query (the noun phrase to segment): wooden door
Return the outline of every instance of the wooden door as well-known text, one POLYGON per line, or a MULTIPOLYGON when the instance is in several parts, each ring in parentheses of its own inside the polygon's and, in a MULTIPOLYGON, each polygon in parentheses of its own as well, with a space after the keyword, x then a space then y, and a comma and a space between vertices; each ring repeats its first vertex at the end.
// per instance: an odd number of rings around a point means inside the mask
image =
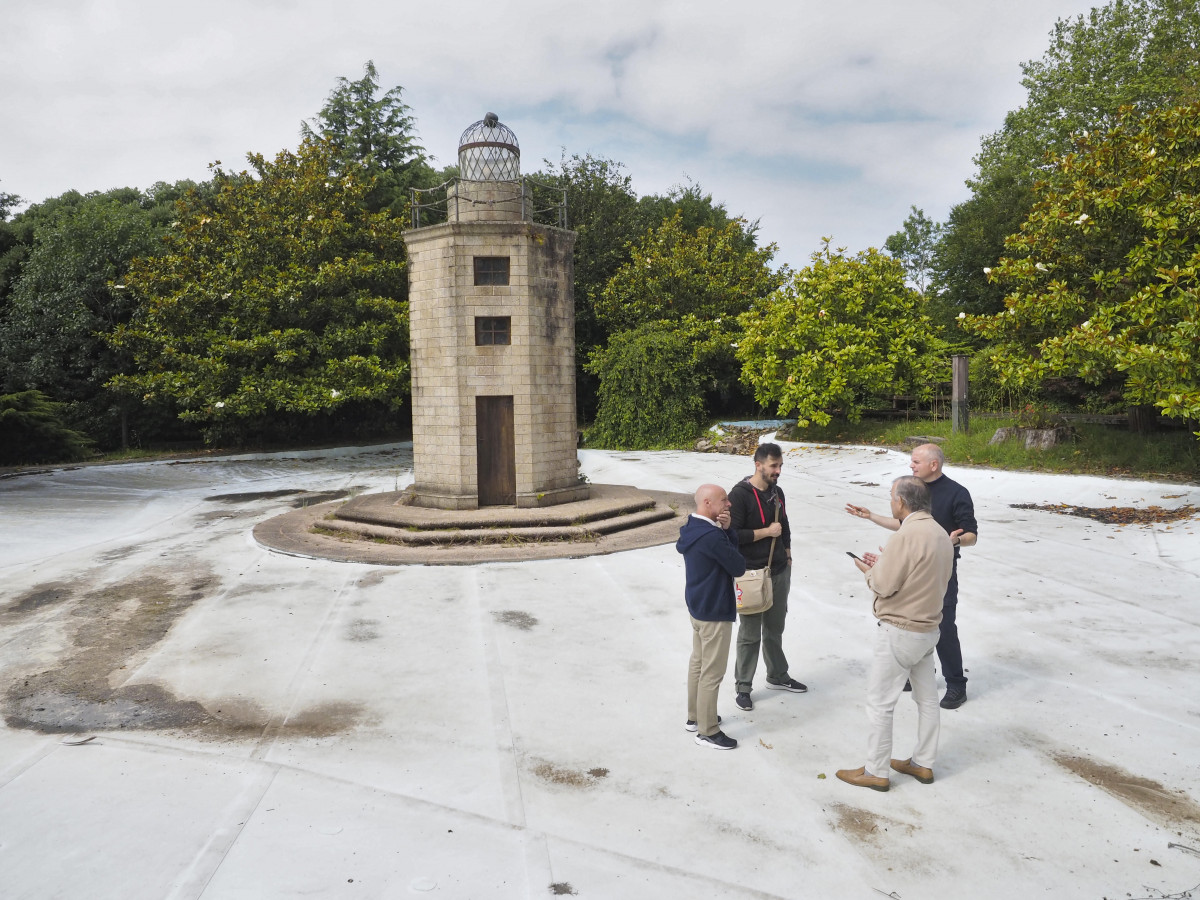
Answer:
POLYGON ((515 505, 516 499, 514 409, 512 396, 478 396, 476 400, 478 496, 478 506, 515 505))

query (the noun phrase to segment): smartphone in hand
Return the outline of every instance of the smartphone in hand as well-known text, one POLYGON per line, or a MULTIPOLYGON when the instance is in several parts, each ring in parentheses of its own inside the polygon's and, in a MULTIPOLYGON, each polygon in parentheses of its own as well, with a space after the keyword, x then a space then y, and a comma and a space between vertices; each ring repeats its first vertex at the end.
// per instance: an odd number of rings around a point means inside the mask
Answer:
POLYGON ((865 560, 862 559, 854 553, 850 551, 846 551, 847 555, 854 559, 865 563, 865 560))

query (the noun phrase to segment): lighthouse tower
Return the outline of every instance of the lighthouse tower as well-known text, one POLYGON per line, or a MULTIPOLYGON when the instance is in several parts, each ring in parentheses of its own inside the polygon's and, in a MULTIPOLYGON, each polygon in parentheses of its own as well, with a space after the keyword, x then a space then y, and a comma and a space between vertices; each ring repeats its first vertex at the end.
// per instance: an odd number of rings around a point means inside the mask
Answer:
POLYGON ((408 249, 414 460, 411 504, 446 509, 470 509, 493 506, 537 507, 588 499, 588 485, 579 481, 576 454, 573 270, 574 232, 533 221, 532 187, 520 174, 520 150, 515 134, 490 113, 464 131, 459 144, 459 178, 445 186, 445 222, 411 228, 404 237, 408 249))

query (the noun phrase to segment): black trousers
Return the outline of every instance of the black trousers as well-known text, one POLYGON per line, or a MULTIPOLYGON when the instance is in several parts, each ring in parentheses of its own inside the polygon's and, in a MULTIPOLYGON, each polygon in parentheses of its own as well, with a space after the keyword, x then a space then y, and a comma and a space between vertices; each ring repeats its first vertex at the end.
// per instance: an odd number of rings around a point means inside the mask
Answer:
POLYGON ((967 679, 964 674, 962 656, 956 621, 956 611, 958 599, 958 588, 957 567, 955 563, 944 597, 940 630, 940 638, 936 646, 942 672, 948 686, 965 686, 967 679))

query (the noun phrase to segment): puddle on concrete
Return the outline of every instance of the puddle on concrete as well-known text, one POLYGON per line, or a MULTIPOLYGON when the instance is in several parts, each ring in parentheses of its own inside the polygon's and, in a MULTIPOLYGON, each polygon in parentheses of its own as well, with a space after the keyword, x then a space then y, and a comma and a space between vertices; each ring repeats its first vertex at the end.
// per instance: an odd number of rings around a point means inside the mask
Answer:
POLYGON ((518 629, 528 631, 533 629, 538 623, 538 619, 530 614, 516 610, 505 610, 491 613, 498 623, 509 625, 518 629))
POLYGON ((1052 753, 1051 757, 1058 765, 1098 787, 1147 818, 1172 829, 1184 823, 1194 829, 1200 826, 1200 806, 1182 791, 1168 789, 1158 782, 1132 774, 1114 766, 1084 757, 1062 753, 1052 753))

